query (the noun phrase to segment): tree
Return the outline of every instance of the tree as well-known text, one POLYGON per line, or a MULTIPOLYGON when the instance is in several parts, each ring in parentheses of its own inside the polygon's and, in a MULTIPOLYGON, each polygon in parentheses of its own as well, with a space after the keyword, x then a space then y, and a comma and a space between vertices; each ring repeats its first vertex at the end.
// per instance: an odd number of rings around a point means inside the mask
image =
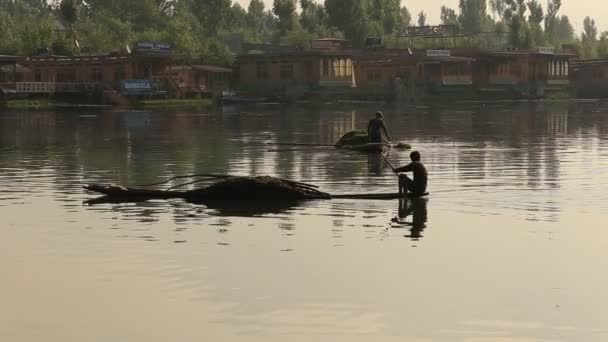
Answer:
POLYGON ((504 14, 504 20, 506 21, 509 32, 509 40, 511 45, 518 48, 527 47, 531 47, 533 44, 533 37, 529 25, 525 18, 525 14, 527 10, 525 0, 504 0, 507 7, 504 14))
POLYGON ((78 4, 73 0, 62 0, 59 6, 59 10, 63 19, 71 25, 75 23, 78 18, 78 10, 77 8, 78 4))
POLYGON ((403 6, 400 10, 400 18, 402 27, 407 27, 411 25, 412 21, 412 17, 410 12, 407 7, 403 6))
POLYGON ((528 17, 529 22, 533 24, 537 24, 539 25, 543 22, 544 16, 543 8, 541 4, 536 0, 530 0, 527 5, 530 13, 528 17))
POLYGON ((597 40, 597 36, 598 32, 595 22, 596 21, 588 16, 584 19, 583 27, 584 27, 582 35, 582 40, 584 41, 588 41, 593 42, 597 40))
POLYGON ((227 17, 232 4, 231 0, 206 0, 202 1, 196 0, 182 0, 186 3, 186 8, 190 8, 195 17, 199 20, 204 37, 205 36, 215 37, 222 29, 226 27, 227 17))
POLYGON ((504 21, 504 17, 507 6, 505 0, 489 0, 490 8, 490 9, 496 19, 497 16, 500 20, 500 21, 504 21))
POLYGON ((608 56, 608 32, 606 31, 605 31, 601 33, 600 38, 597 45, 597 55, 602 58, 608 56))
POLYGON ((572 42, 575 38, 575 32, 573 27, 569 20, 568 16, 564 15, 563 16, 555 18, 551 28, 551 33, 550 37, 553 37, 552 41, 559 42, 572 42))
POLYGON ((421 26, 426 26, 426 20, 427 16, 425 12, 423 11, 421 11, 418 15, 418 22, 417 20, 418 26, 423 27, 421 26))
POLYGON ((371 6, 368 7, 370 12, 370 19, 372 20, 381 26, 384 34, 392 34, 400 22, 400 0, 371 0, 371 6))
POLYGON ((296 4, 295 0, 274 0, 273 7, 273 13, 278 19, 278 26, 281 36, 285 35, 286 32, 292 30, 294 27, 295 22, 296 4))
POLYGON ((459 0, 459 7, 460 11, 459 20, 460 24, 464 31, 468 33, 478 33, 483 32, 484 26, 486 20, 487 14, 487 7, 486 0, 459 0))
POLYGON ((527 5, 529 11, 528 20, 531 33, 535 44, 539 45, 545 43, 545 35, 543 31, 542 25, 544 18, 544 14, 543 10, 542 5, 535 0, 530 0, 527 5))
POLYGON ((300 23, 304 29, 311 33, 322 32, 327 31, 328 17, 324 7, 322 5, 318 4, 311 0, 301 0, 300 5, 302 10, 300 16, 300 23))
POLYGON ((247 14, 247 28, 248 32, 252 35, 253 41, 257 42, 261 39, 262 33, 264 30, 265 12, 265 8, 264 4, 262 0, 251 0, 248 7, 247 14))
POLYGON ((440 15, 441 24, 446 25, 459 25, 458 16, 454 10, 445 6, 441 6, 441 10, 440 15))
POLYGON ((551 42, 556 42, 560 40, 557 36, 557 32, 560 19, 557 15, 561 7, 561 0, 548 0, 547 10, 545 17, 545 30, 547 37, 551 42))
POLYGON ((329 20, 329 26, 335 27, 344 33, 345 38, 350 39, 355 46, 362 46, 366 38, 368 38, 373 30, 372 23, 370 16, 369 8, 370 4, 368 0, 325 0, 325 8, 327 12, 329 20))
POLYGON ((595 22, 595 20, 589 17, 585 17, 583 24, 583 33, 581 34, 582 50, 583 57, 588 58, 593 58, 597 56, 597 39, 598 31, 595 22))

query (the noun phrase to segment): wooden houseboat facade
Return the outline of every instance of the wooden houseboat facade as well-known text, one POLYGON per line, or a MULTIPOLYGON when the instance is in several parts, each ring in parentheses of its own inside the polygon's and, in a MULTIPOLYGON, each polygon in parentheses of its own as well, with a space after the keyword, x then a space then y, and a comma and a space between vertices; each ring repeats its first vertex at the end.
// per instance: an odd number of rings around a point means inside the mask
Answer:
POLYGON ((569 90, 569 63, 575 56, 571 54, 557 53, 547 48, 539 48, 531 51, 458 51, 457 54, 475 59, 473 70, 473 81, 477 92, 484 98, 493 98, 497 97, 506 99, 521 98, 542 98, 549 92, 560 92, 569 90))
POLYGON ((426 51, 394 50, 393 51, 363 52, 356 57, 355 68, 355 73, 357 84, 354 94, 356 97, 368 99, 390 99, 409 102, 435 95, 470 92, 473 84, 472 71, 473 58, 451 56, 449 51, 442 51, 430 50, 426 51))
POLYGON ((212 96, 220 92, 232 90, 232 69, 218 66, 208 65, 190 65, 186 66, 174 66, 170 67, 170 77, 174 87, 180 95, 178 97, 195 95, 212 96))
POLYGON ((608 59, 591 59, 587 60, 579 60, 572 62, 570 76, 571 74, 572 91, 573 95, 580 98, 608 98, 608 59))

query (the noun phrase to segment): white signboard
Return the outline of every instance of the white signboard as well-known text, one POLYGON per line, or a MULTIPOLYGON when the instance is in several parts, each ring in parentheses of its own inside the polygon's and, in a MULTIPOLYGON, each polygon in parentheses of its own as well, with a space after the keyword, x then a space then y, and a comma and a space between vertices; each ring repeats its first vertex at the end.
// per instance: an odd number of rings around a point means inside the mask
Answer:
POLYGON ((450 57, 451 55, 451 54, 450 50, 427 50, 426 53, 428 57, 450 57))
POLYGON ((555 52, 554 48, 552 47, 538 47, 537 50, 538 53, 541 54, 554 54, 555 52))

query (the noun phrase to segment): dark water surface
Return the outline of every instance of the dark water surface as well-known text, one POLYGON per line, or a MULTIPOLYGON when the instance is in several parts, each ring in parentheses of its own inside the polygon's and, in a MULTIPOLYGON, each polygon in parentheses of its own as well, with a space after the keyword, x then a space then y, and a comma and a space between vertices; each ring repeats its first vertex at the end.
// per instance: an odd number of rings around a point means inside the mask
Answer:
MULTIPOLYGON (((4 275, 0 285, 0 341, 344 341, 608 341, 608 274, 604 263, 608 255, 608 103, 571 103, 565 104, 520 103, 476 104, 437 108, 382 108, 394 139, 407 142, 421 152, 430 174, 429 200, 411 202, 338 200, 309 202, 280 208, 235 207, 208 208, 178 200, 84 206, 83 201, 96 197, 80 188, 87 182, 110 182, 128 185, 153 183, 173 176, 196 173, 227 173, 241 175, 271 175, 314 183, 329 193, 396 192, 396 178, 380 157, 320 147, 276 146, 266 142, 332 143, 351 128, 363 128, 376 107, 283 108, 271 106, 228 108, 218 112, 65 111, 47 112, 0 112, 0 267, 4 275)), ((409 152, 393 150, 388 157, 397 165, 407 163, 409 152)))

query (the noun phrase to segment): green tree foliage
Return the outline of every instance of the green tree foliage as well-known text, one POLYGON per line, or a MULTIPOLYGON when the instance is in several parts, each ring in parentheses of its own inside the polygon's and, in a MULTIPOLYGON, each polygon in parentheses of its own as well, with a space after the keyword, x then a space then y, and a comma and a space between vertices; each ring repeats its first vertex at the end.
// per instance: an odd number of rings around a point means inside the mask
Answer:
POLYGON ((400 22, 402 26, 402 27, 406 27, 411 26, 412 22, 412 17, 410 12, 407 7, 403 6, 402 6, 400 10, 400 22))
POLYGON ((390 34, 394 33, 395 29, 401 24, 400 0, 371 0, 370 7, 370 17, 375 23, 379 23, 382 28, 384 34, 390 34))
POLYGON ((505 0, 489 0, 490 9, 496 19, 497 19, 504 22, 505 10, 506 12, 507 6, 505 0))
POLYGON ((296 0, 274 0, 273 7, 273 14, 277 17, 278 21, 277 26, 282 37, 289 31, 295 29, 296 17, 296 0))
POLYGON ((300 16, 300 23, 302 27, 306 30, 311 33, 320 32, 327 27, 328 21, 328 16, 323 6, 311 0, 301 0, 300 5, 302 10, 300 16))
MULTIPOLYGON (((238 52, 242 41, 258 43, 271 42, 292 45, 306 45, 312 39, 322 37, 343 37, 352 41, 355 47, 363 46, 367 37, 383 37, 389 47, 404 43, 395 37, 400 28, 412 25, 427 25, 427 15, 423 10, 415 18, 400 0, 275 0, 271 9, 265 8, 263 0, 251 0, 245 9, 234 0, 0 0, 0 54, 23 54, 52 53, 65 55, 124 52, 137 41, 160 41, 172 44, 178 61, 226 64, 231 62, 233 55, 227 46, 238 52)), ((565 43, 579 47, 583 56, 608 56, 608 33, 599 34, 595 21, 589 17, 585 20, 582 34, 577 35, 568 16, 560 14, 562 0, 538 0, 460 0, 458 9, 441 6, 441 24, 456 25, 466 33, 497 32, 499 38, 508 32, 508 44, 517 49, 548 45, 559 47, 565 43)), ((469 39, 467 43, 489 48, 485 37, 469 39)), ((405 43, 419 44, 420 40, 415 39, 405 43)), ((496 40, 504 44, 503 38, 496 40)))
POLYGON ((79 5, 75 0, 62 0, 59 6, 59 11, 63 19, 71 25, 75 23, 78 19, 79 5))
POLYGON ((459 17, 459 21, 463 30, 468 33, 478 33, 483 32, 486 25, 487 17, 487 7, 486 0, 460 0, 459 3, 460 14, 459 17))
POLYGON ((417 22, 418 26, 423 27, 421 26, 426 26, 426 22, 427 16, 425 12, 423 11, 422 11, 418 14, 418 18, 417 22))
POLYGON ((331 26, 335 27, 344 33, 345 38, 351 40, 355 46, 362 46, 366 38, 373 35, 373 30, 371 17, 369 9, 370 5, 369 0, 325 0, 325 7, 329 18, 329 22, 331 26))
POLYGON ((251 0, 247 10, 246 27, 250 40, 257 43, 261 42, 270 37, 272 29, 269 25, 272 26, 274 22, 271 14, 265 11, 265 7, 262 0, 251 0))
POLYGON ((608 57, 608 32, 604 31, 600 36, 600 38, 597 44, 597 56, 603 58, 608 57))
POLYGON ((445 6, 441 6, 440 16, 441 24, 446 25, 459 25, 458 15, 457 15, 455 10, 452 9, 445 6))
POLYGON ((528 18, 530 33, 533 40, 534 44, 539 45, 545 45, 545 33, 543 30, 542 24, 544 19, 544 13, 542 5, 536 0, 530 0, 527 4, 528 9, 529 13, 528 18))
POLYGON ((565 42, 567 43, 573 41, 575 38, 575 31, 569 20, 568 16, 562 15, 564 16, 558 16, 555 20, 553 25, 551 29, 551 34, 547 36, 553 42, 565 42))
POLYGON ((585 17, 583 25, 583 31, 581 35, 582 49, 582 53, 584 57, 591 58, 597 57, 598 51, 598 43, 597 45, 598 31, 595 22, 595 20, 589 17, 585 17))
POLYGON ((584 23, 583 25, 584 29, 582 35, 582 40, 585 41, 596 41, 597 39, 598 31, 595 22, 595 20, 589 17, 584 18, 584 23))

